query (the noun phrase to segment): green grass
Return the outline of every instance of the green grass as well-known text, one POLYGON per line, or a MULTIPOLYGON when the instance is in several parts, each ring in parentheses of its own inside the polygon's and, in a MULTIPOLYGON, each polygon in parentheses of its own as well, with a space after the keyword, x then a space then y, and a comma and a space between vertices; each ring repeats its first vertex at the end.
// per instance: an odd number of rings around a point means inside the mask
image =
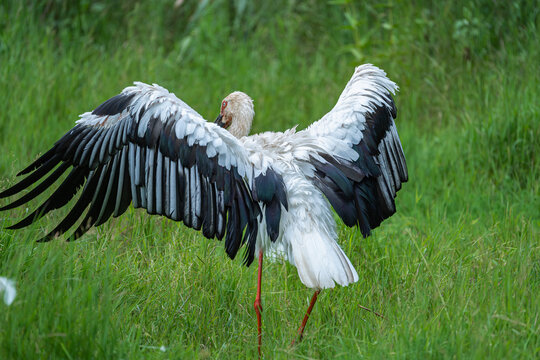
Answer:
MULTIPOLYGON (((329 359, 386 358, 539 358, 540 350, 540 141, 538 8, 525 2, 503 4, 478 0, 466 5, 407 3, 363 4, 278 1, 274 6, 239 1, 189 2, 176 9, 168 0, 154 4, 52 1, 0 4, 0 189, 14 182, 15 173, 49 147, 72 126, 78 114, 88 111, 136 80, 157 83, 170 89, 211 121, 218 113, 220 101, 230 90, 243 90, 255 98, 255 131, 282 130, 298 124, 301 129, 328 112, 357 64, 369 61, 381 67, 399 84, 398 125, 411 176, 397 196, 397 213, 365 240, 358 230, 339 226, 340 243, 359 273, 360 281, 348 287, 322 292, 307 327, 304 341, 294 348, 289 347, 312 293, 299 282, 296 269, 287 264, 265 262, 263 297, 263 352, 266 358, 329 359), (360 305, 384 314, 384 320, 363 309, 360 305)), ((54 241, 41 245, 34 242, 61 219, 62 211, 21 232, 0 230, 0 275, 16 280, 18 295, 11 307, 0 302, 0 359, 56 358, 173 359, 256 358, 256 319, 253 308, 256 286, 256 266, 243 267, 240 260, 229 261, 220 242, 209 240, 180 224, 131 209, 123 216, 93 230, 77 242, 54 241)), ((0 227, 9 225, 25 214, 25 208, 0 214, 0 227)))

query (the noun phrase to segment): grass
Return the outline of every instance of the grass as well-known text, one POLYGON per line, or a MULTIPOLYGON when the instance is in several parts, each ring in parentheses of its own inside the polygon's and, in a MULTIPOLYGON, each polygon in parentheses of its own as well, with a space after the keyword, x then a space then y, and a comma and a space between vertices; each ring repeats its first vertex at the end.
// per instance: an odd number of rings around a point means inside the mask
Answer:
MULTIPOLYGON (((16 2, 0 5, 0 96, 3 100, 0 123, 0 189, 14 182, 14 173, 41 153, 71 127, 78 114, 88 111, 135 80, 158 83, 170 89, 211 121, 216 116, 222 96, 239 88, 255 98, 255 132, 306 126, 330 110, 357 63, 371 62, 385 69, 399 85, 398 126, 409 166, 410 180, 398 194, 397 213, 365 240, 358 230, 339 226, 340 242, 360 275, 358 284, 322 292, 307 327, 304 341, 294 348, 288 348, 312 294, 299 281, 295 268, 287 264, 265 262, 263 298, 263 352, 267 358, 539 358, 540 354, 540 174, 538 138, 540 134, 538 9, 519 2, 504 5, 478 0, 466 6, 395 3, 354 5, 344 0, 334 4, 278 2, 275 8, 242 6, 242 1, 188 2, 177 9, 165 0, 154 6, 119 2, 118 10, 103 3, 48 1, 23 4, 16 2), (384 320, 363 309, 361 305, 384 315, 384 320)), ((0 359, 39 358, 114 358, 123 359, 202 358, 256 358, 256 319, 252 306, 256 288, 256 266, 246 268, 227 258, 222 245, 176 223, 131 209, 123 216, 93 230, 77 242, 56 241, 38 245, 34 241, 58 222, 62 213, 50 216, 25 231, 0 231, 0 274, 16 280, 18 296, 9 308, 0 302, 0 359)), ((0 226, 4 227, 22 217, 26 208, 1 213, 0 226)))

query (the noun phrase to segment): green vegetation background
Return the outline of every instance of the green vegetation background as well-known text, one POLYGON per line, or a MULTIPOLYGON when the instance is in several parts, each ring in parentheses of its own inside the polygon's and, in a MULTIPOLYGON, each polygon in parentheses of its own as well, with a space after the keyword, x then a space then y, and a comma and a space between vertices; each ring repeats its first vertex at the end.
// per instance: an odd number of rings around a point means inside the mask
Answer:
MULTIPOLYGON (((322 292, 301 344, 288 348, 311 296, 289 264, 265 263, 263 303, 263 351, 266 358, 328 359, 387 358, 407 359, 426 358, 540 358, 540 167, 539 114, 540 77, 539 2, 476 0, 465 2, 397 1, 203 1, 140 1, 38 0, 0 2, 0 189, 14 183, 14 174, 72 127, 79 114, 92 109, 134 81, 155 82, 171 90, 211 121, 218 113, 220 100, 230 91, 243 90, 255 99, 256 117, 253 131, 282 130, 298 124, 301 129, 322 116, 332 107, 356 65, 369 61, 384 69, 400 86, 397 123, 409 166, 410 180, 397 196, 397 213, 365 240, 358 230, 339 226, 340 243, 359 272, 358 284, 322 292), (382 313, 383 320, 360 306, 382 313)), ((10 308, 0 301, 0 359, 83 359, 256 358, 256 318, 252 307, 256 286, 256 266, 246 268, 226 257, 221 242, 208 240, 176 223, 131 209, 123 217, 110 221, 73 244, 58 240, 43 245, 34 242, 61 219, 62 211, 21 232, 0 231, 0 275, 16 279, 18 296, 10 308)), ((25 214, 26 208, 1 213, 0 224, 3 228, 25 214)))

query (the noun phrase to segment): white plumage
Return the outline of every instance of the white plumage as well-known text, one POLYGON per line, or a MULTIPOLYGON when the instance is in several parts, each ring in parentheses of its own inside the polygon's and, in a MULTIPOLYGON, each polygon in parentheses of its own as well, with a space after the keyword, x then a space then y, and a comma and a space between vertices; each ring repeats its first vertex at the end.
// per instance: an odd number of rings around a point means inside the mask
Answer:
MULTIPOLYGON (((76 125, 47 152, 19 174, 30 174, 17 184, 1 193, 0 197, 11 196, 45 179, 19 199, 1 209, 6 210, 26 203, 54 184, 65 171, 71 171, 51 196, 30 215, 10 228, 16 229, 27 226, 50 211, 66 205, 71 198, 78 194, 78 200, 64 220, 41 240, 47 241, 65 232, 80 221, 70 240, 79 237, 92 226, 98 226, 112 216, 120 216, 130 205, 144 208, 151 214, 160 214, 203 232, 207 238, 224 238, 227 254, 233 259, 242 245, 246 245, 245 262, 249 265, 258 253, 261 265, 263 253, 283 256, 297 268, 300 279, 306 286, 317 290, 334 287, 336 283, 345 286, 358 280, 358 274, 338 244, 332 206, 348 226, 359 226, 364 236, 395 212, 394 197, 407 177, 406 164, 394 121, 396 110, 392 97, 398 87, 381 70, 369 64, 357 68, 333 109, 321 119, 302 131, 269 132, 248 136, 254 114, 252 99, 240 92, 231 93, 223 102, 216 124, 205 121, 195 110, 160 86, 135 83, 91 112, 82 114, 76 125)), ((260 288, 257 299, 260 308, 260 288)))
POLYGON ((324 151, 324 147, 317 143, 316 139, 306 131, 296 133, 294 129, 281 133, 273 133, 269 132, 239 139, 253 155, 249 158, 261 157, 265 158, 261 163, 271 167, 282 176, 285 184, 289 209, 281 213, 279 237, 273 243, 264 229, 265 217, 259 233, 255 254, 262 250, 271 254, 284 257, 297 268, 300 279, 308 288, 321 289, 334 287, 334 282, 344 286, 359 279, 354 268, 337 243, 336 224, 329 204, 322 193, 310 180, 315 170, 309 161, 311 154, 324 151))

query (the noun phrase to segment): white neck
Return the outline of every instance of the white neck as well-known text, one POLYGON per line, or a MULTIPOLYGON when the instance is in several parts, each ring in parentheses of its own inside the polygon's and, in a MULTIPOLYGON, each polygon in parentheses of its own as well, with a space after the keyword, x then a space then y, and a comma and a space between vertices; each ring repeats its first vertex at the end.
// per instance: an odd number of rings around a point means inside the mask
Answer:
POLYGON ((251 109, 246 109, 251 111, 236 112, 234 116, 231 124, 228 130, 234 137, 240 138, 249 135, 251 129, 254 113, 251 109))
POLYGON ((255 113, 254 111, 253 102, 246 94, 239 92, 233 92, 224 100, 228 101, 228 105, 225 109, 223 115, 228 121, 230 118, 230 125, 227 129, 233 136, 240 138, 249 135, 255 113))

